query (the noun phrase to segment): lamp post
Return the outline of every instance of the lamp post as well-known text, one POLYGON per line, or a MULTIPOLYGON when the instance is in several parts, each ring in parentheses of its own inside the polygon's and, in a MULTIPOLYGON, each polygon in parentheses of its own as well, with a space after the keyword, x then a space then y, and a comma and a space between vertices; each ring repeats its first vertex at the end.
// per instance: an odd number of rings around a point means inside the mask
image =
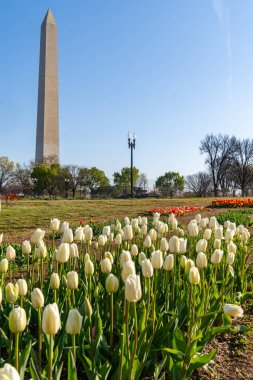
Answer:
POLYGON ((133 199, 133 149, 135 149, 136 140, 136 136, 134 132, 132 136, 128 131, 128 146, 131 151, 131 196, 133 199))

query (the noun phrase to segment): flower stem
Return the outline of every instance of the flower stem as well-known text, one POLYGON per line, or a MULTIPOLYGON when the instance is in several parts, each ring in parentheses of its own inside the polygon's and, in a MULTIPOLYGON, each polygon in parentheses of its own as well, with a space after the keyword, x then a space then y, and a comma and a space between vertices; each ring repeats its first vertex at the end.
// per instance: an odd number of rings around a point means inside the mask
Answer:
POLYGON ((113 348, 113 336, 114 320, 114 315, 113 298, 113 293, 111 293, 110 296, 110 304, 111 312, 110 310, 111 318, 110 335, 110 346, 112 350, 113 348))
POLYGON ((41 317, 41 308, 38 308, 38 353, 39 369, 40 373, 41 371, 41 365, 42 349, 42 334, 41 317))
POLYGON ((138 324, 137 317, 136 304, 134 301, 133 305, 134 309, 134 314, 135 330, 134 343, 132 355, 130 366, 130 380, 132 380, 134 379, 133 368, 134 361, 136 353, 137 348, 138 336, 138 324))
POLYGON ((49 357, 48 374, 48 380, 52 380, 52 373, 53 351, 53 335, 50 335, 49 346, 49 357))
POLYGON ((16 333, 15 336, 15 367, 18 372, 19 372, 19 333, 16 333))
POLYGON ((76 365, 76 345, 75 336, 73 333, 72 338, 72 348, 74 360, 74 361, 76 365))

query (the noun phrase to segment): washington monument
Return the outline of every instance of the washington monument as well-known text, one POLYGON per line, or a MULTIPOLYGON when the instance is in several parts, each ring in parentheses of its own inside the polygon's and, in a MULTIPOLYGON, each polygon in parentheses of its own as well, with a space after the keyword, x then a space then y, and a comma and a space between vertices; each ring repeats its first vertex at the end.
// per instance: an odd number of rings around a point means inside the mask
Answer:
POLYGON ((58 74, 57 41, 57 26, 51 10, 49 8, 41 25, 40 46, 39 77, 38 94, 37 122, 36 145, 36 152, 35 159, 36 163, 41 163, 47 161, 58 163, 59 161, 59 126, 58 103, 58 74))

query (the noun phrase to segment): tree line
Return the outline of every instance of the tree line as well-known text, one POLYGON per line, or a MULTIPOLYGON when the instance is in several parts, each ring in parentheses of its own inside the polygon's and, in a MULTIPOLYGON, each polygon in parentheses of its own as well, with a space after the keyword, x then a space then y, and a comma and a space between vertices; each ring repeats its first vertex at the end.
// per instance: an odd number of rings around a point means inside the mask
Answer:
POLYGON ((200 172, 186 177, 186 183, 188 190, 192 192, 197 196, 213 195, 216 197, 220 195, 224 196, 231 195, 236 196, 239 192, 242 197, 247 196, 252 193, 253 189, 253 140, 248 138, 246 139, 239 139, 234 136, 230 136, 226 134, 217 134, 219 135, 207 134, 201 142, 199 149, 201 154, 205 155, 205 163, 207 168, 207 172, 200 172))
MULTIPOLYGON (((185 193, 190 196, 202 197, 209 196, 218 196, 237 195, 239 191, 241 196, 249 196, 253 191, 253 139, 239 139, 234 136, 207 134, 200 143, 200 154, 205 156, 206 171, 200 172, 183 177, 180 173, 171 171, 165 173, 157 178, 153 190, 155 196, 171 197, 185 193)), ((27 196, 54 196, 69 197, 104 196, 109 197, 129 194, 131 183, 131 170, 128 166, 113 174, 113 186, 104 171, 94 167, 89 168, 76 165, 61 165, 48 162, 41 164, 36 164, 32 162, 27 165, 16 164, 5 157, 0 157, 0 194, 21 193, 27 196)), ((139 168, 133 167, 134 192, 136 196, 147 193, 148 187, 148 179, 146 173, 140 173, 139 168)))

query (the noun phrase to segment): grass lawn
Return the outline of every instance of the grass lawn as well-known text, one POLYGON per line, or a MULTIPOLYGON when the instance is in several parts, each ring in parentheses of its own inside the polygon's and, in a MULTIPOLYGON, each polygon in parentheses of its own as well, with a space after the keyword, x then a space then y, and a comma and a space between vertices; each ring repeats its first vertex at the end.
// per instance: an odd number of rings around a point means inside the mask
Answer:
POLYGON ((91 220, 95 222, 107 222, 116 218, 121 218, 125 216, 134 217, 140 215, 144 215, 146 211, 155 207, 160 208, 171 206, 179 206, 183 205, 192 206, 207 206, 211 204, 212 198, 190 198, 158 199, 151 199, 116 199, 94 200, 29 200, 23 199, 11 206, 6 205, 4 201, 2 203, 2 209, 0 213, 0 233, 4 233, 5 237, 5 241, 15 237, 16 241, 30 235, 31 231, 37 228, 41 228, 49 231, 50 218, 58 218, 62 221, 67 220, 73 228, 78 225, 82 218, 86 224, 91 220))

